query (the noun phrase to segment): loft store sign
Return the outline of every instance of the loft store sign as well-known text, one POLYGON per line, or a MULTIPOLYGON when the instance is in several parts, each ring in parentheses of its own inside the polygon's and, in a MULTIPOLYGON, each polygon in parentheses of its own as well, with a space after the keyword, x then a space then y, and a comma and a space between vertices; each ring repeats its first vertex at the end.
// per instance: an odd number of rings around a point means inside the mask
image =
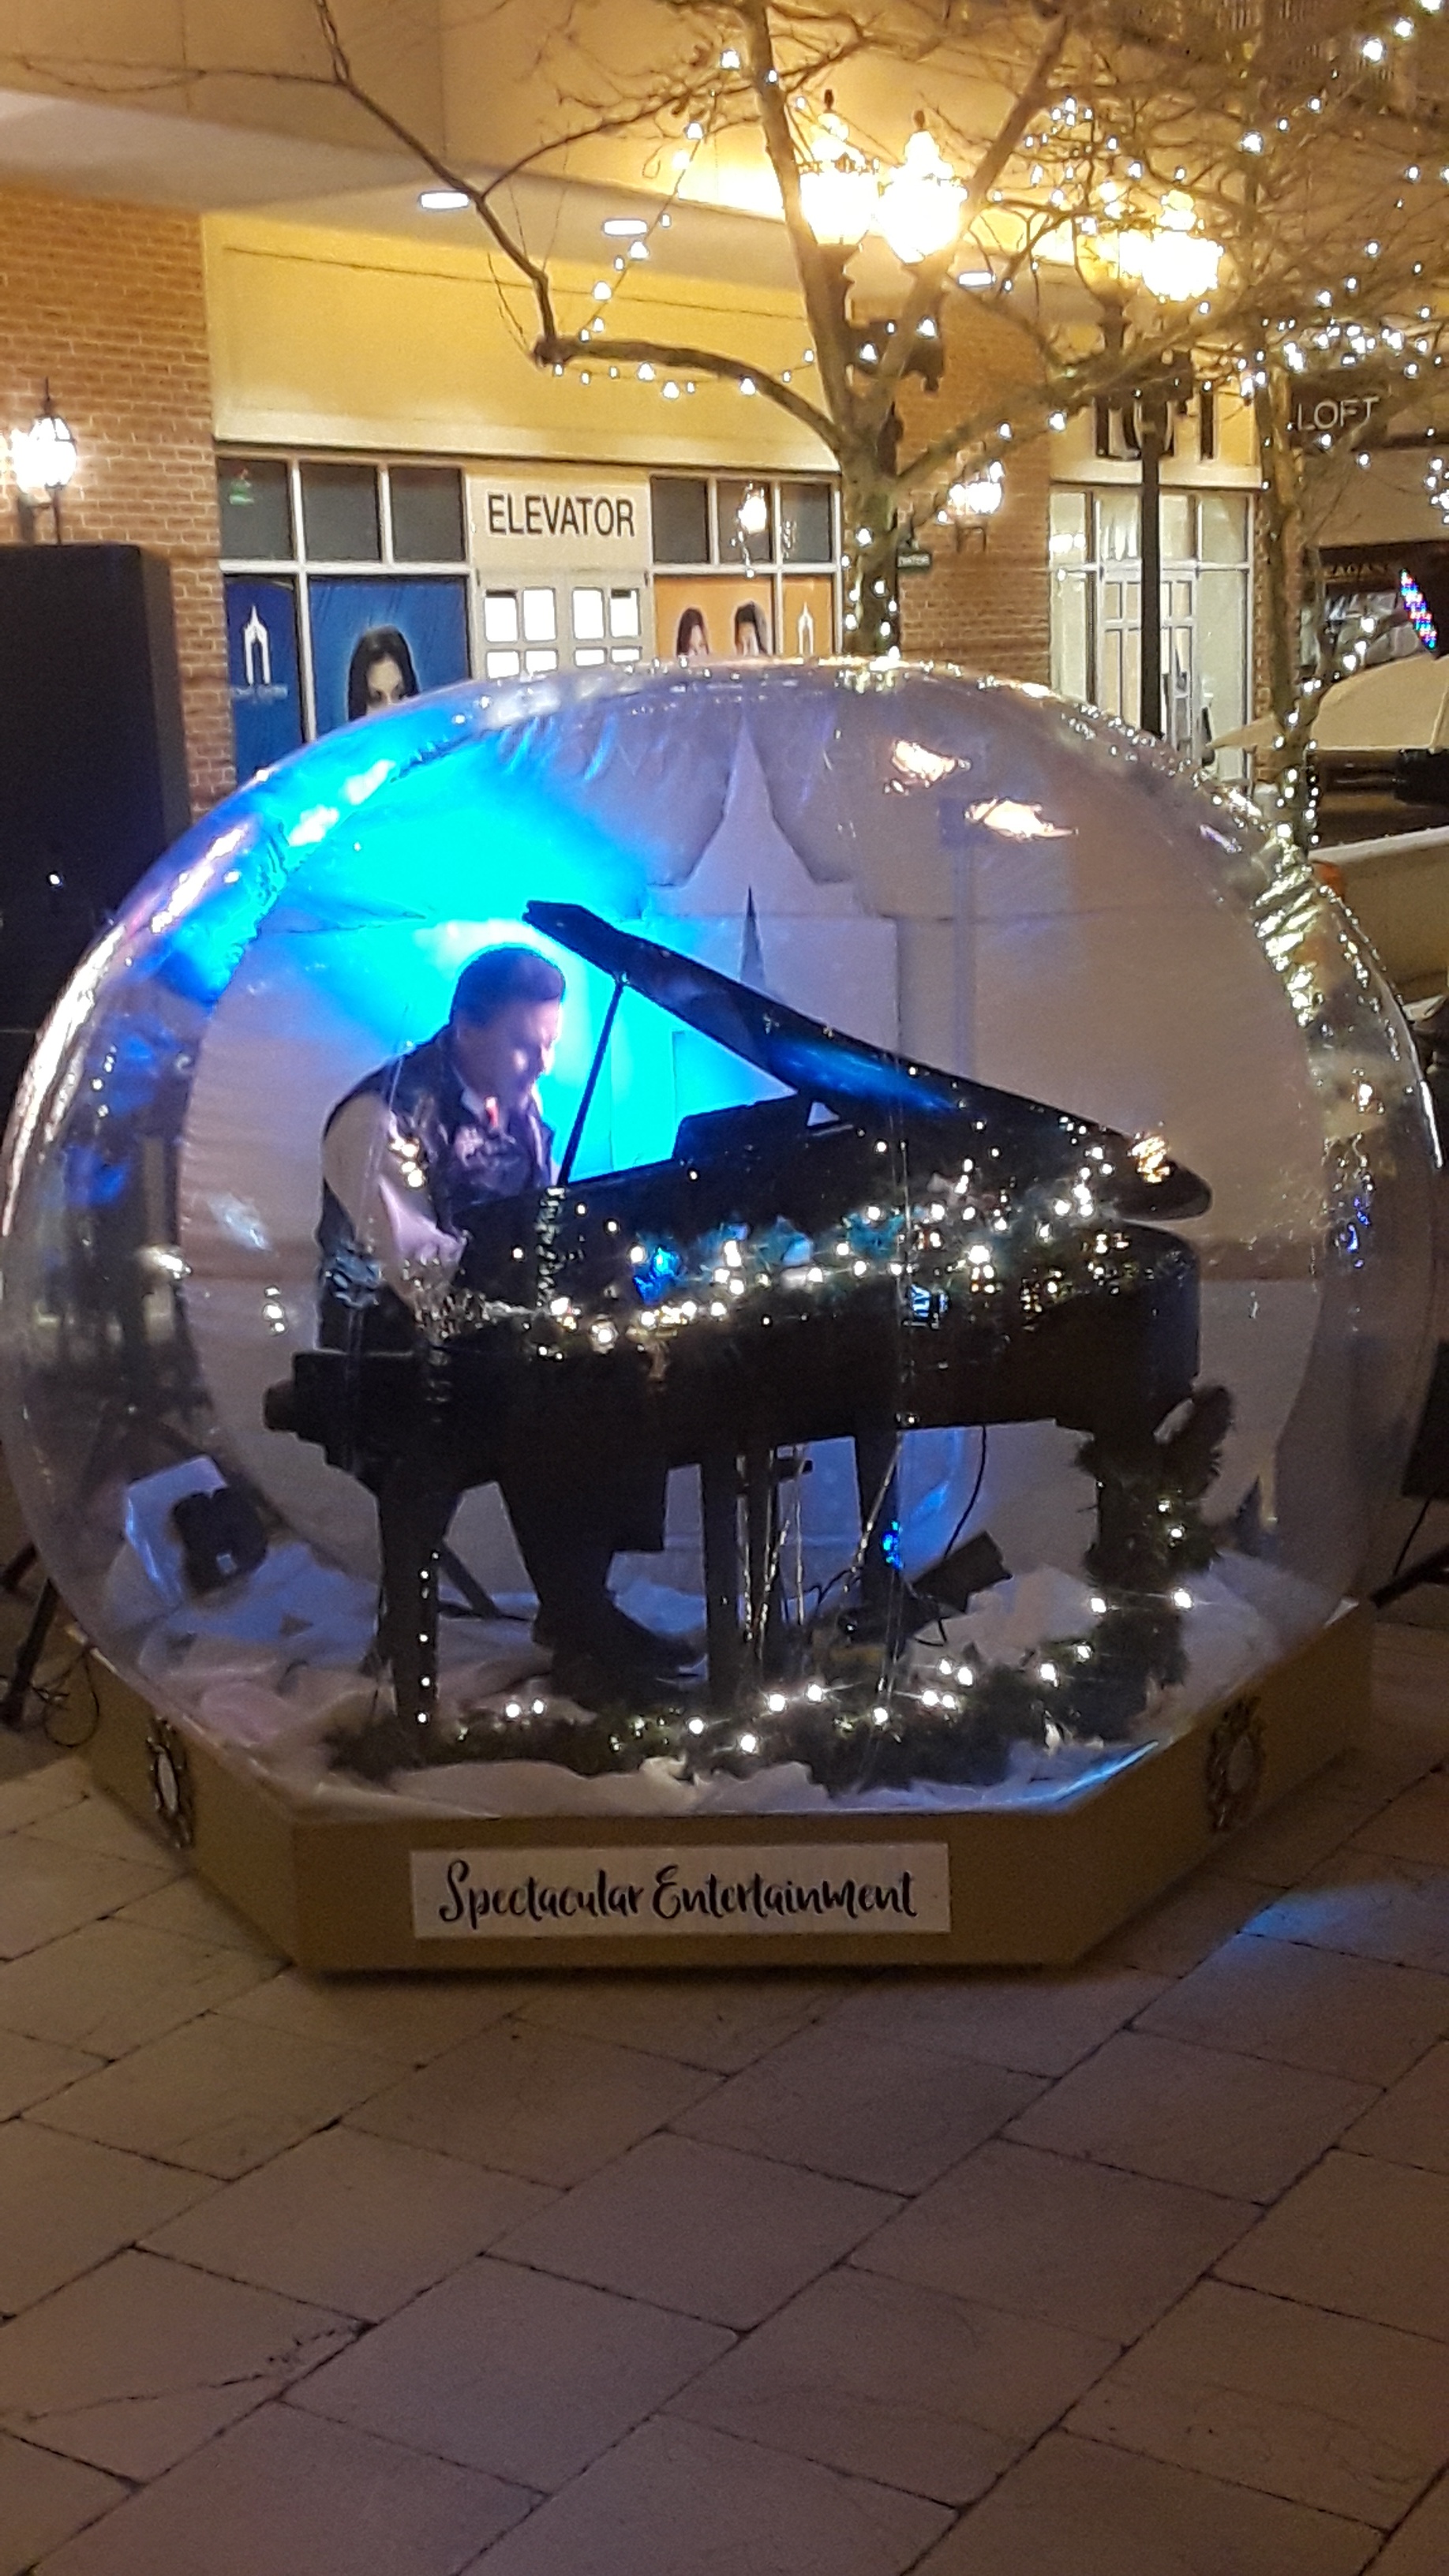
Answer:
POLYGON ((582 568, 641 567, 650 559, 647 486, 566 478, 479 475, 471 478, 470 497, 477 560, 521 568, 561 564, 582 568))
POLYGON ((1346 390, 1338 378, 1310 380, 1296 387, 1289 425, 1290 436, 1295 443, 1336 439, 1368 426, 1384 396, 1381 389, 1346 390))
POLYGON ((638 1938, 947 1933, 951 1924, 949 1852, 945 1843, 805 1845, 732 1844, 716 1847, 548 1847, 537 1849, 416 1850, 410 1855, 413 1928, 419 1939, 638 1938))

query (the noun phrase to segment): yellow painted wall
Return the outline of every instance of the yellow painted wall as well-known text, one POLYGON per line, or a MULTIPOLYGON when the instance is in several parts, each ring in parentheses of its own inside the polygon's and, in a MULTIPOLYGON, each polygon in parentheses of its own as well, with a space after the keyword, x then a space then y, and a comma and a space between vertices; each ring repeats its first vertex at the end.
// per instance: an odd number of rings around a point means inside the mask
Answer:
MULTIPOLYGON (((526 288, 485 252, 219 214, 205 219, 204 232, 217 435, 229 442, 666 466, 745 467, 763 471, 820 470, 831 462, 821 443, 772 404, 700 378, 696 394, 666 401, 659 382, 639 384, 631 367, 610 382, 607 334, 588 385, 535 368, 528 354, 538 323, 526 288)), ((607 316, 613 332, 736 352, 776 371, 789 367, 808 395, 813 371, 800 365, 809 338, 797 303, 780 290, 656 278, 642 272, 628 275, 607 316)), ((572 330, 597 309, 589 296, 595 272, 561 269, 556 280, 559 324, 572 330)))

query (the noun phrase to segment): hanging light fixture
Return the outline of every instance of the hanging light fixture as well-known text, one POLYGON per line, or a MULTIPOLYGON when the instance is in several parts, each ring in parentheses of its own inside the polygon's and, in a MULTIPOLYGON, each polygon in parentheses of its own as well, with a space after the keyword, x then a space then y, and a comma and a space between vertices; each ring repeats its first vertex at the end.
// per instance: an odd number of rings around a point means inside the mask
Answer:
POLYGON ((736 516, 740 532, 747 538, 763 535, 767 530, 769 519, 769 504, 767 492, 759 486, 751 485, 746 490, 739 504, 736 516))
POLYGON ((48 505, 52 512, 57 542, 61 539, 60 496, 73 478, 79 460, 74 435, 55 408, 47 380, 42 409, 28 430, 12 430, 10 438, 11 461, 22 505, 30 511, 48 505))
POLYGON ((858 248, 876 217, 879 189, 876 173, 850 139, 846 123, 834 110, 834 92, 826 90, 816 152, 800 168, 801 211, 820 248, 847 257, 858 248))
POLYGON ((876 226, 897 258, 909 268, 949 249, 960 235, 966 191, 927 128, 923 111, 917 110, 914 131, 906 143, 900 168, 890 175, 881 192, 876 226))
POLYGON ((1004 497, 1004 471, 999 459, 978 467, 949 487, 944 508, 938 514, 941 520, 955 526, 959 534, 964 531, 979 532, 985 542, 989 523, 1001 508, 1004 497))
POLYGON ((1183 190, 1167 190, 1160 203, 1152 230, 1127 237, 1133 244, 1133 266, 1147 291, 1163 303, 1191 303, 1215 291, 1224 254, 1221 245, 1199 232, 1193 199, 1183 190))

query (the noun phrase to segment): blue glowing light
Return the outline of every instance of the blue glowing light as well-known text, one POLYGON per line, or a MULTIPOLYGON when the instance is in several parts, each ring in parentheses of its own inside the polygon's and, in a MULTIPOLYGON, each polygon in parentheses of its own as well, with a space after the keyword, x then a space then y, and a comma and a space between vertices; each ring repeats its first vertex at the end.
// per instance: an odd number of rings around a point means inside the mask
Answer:
POLYGON ((1419 639, 1432 655, 1438 648, 1438 634, 1437 625, 1421 587, 1411 574, 1406 570, 1401 572, 1399 582, 1400 599, 1419 639))

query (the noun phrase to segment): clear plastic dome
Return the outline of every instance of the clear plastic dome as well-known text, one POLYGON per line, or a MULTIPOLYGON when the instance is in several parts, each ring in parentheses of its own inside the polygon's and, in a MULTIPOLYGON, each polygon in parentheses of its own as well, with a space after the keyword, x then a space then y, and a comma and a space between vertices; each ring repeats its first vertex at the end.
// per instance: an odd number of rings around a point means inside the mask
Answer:
POLYGON ((4 1447, 43 1558, 85 1631, 153 1701, 311 1800, 408 1800, 479 1813, 1045 1800, 1071 1794, 1179 1728, 1333 1615, 1396 1481, 1428 1346, 1434 1150, 1408 1030, 1346 913, 1241 800, 1201 784, 1123 726, 1036 690, 900 666, 621 672, 447 692, 323 739, 231 799, 159 865, 71 983, 39 1045, 12 1121, 3 1220, 4 1447))

